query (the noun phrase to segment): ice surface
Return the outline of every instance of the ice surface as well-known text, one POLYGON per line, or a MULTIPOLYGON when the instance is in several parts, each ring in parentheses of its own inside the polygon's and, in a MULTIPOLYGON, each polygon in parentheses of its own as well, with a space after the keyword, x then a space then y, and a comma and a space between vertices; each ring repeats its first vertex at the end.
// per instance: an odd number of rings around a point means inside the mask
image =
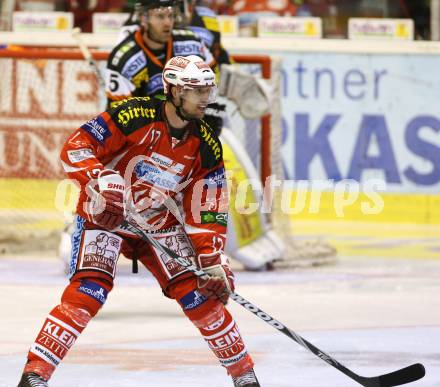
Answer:
MULTIPOLYGON (((366 377, 392 371, 421 361, 428 371, 426 377, 412 386, 440 387, 440 260, 406 260, 345 257, 336 266, 266 273, 237 273, 237 292, 245 297, 354 371, 366 377)), ((130 274, 128 265, 121 265, 114 289, 101 313, 92 321, 52 378, 50 387, 135 386, 191 387, 232 386, 231 382, 191 323, 186 320, 175 303, 163 297, 153 278, 144 271, 136 275, 130 274)), ((34 339, 47 313, 58 301, 66 282, 56 258, 7 257, 0 259, 0 290, 3 295, 0 302, 0 386, 15 386, 19 379, 28 347, 34 339)), ((349 387, 357 384, 232 301, 229 308, 237 320, 250 352, 255 358, 257 375, 263 387, 349 387)))

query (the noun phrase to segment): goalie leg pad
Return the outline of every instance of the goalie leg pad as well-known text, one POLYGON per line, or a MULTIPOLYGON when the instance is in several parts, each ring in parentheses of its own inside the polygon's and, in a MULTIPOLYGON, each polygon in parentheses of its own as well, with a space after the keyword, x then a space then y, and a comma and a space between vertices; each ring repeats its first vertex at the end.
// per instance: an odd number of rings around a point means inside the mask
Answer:
POLYGON ((105 302, 108 293, 111 289, 113 285, 98 279, 86 279, 82 278, 74 281, 67 286, 62 296, 61 304, 57 306, 50 312, 43 325, 35 341, 31 346, 28 356, 28 360, 23 373, 34 372, 48 380, 75 342, 88 323, 96 314, 105 302))
POLYGON ((229 375, 236 377, 252 369, 254 365, 252 358, 248 353, 236 323, 232 316, 220 301, 206 298, 198 292, 195 280, 191 279, 183 282, 190 283, 194 285, 191 291, 183 295, 173 286, 173 294, 180 304, 185 314, 193 323, 198 328, 209 347, 217 358, 222 366, 225 367, 229 375))

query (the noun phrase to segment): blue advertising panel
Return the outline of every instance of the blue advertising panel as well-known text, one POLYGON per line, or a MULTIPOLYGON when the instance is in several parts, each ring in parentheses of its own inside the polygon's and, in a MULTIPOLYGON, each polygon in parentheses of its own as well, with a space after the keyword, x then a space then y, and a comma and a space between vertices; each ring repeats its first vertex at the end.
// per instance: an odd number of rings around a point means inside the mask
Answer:
POLYGON ((336 180, 351 179, 361 182, 371 178, 382 179, 386 182, 388 192, 416 193, 438 193, 440 189, 440 116, 439 111, 440 83, 440 57, 432 55, 407 55, 311 53, 273 53, 283 57, 282 92, 283 135, 284 143, 283 154, 287 179, 297 180, 330 179, 336 180))

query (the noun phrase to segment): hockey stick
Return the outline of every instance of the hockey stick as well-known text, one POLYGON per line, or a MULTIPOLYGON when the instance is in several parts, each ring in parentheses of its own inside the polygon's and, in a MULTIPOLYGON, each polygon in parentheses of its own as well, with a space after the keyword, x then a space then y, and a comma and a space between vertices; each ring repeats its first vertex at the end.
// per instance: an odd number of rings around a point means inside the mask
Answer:
POLYGON ((105 88, 105 83, 96 61, 93 58, 91 53, 89 49, 83 40, 81 36, 81 30, 78 26, 72 30, 72 36, 77 43, 84 57, 94 72, 97 78, 100 87, 103 91, 105 88))
MULTIPOLYGON (((330 365, 365 387, 386 387, 397 386, 415 381, 421 379, 425 374, 425 369, 422 364, 417 363, 390 373, 372 377, 368 377, 360 376, 344 366, 329 355, 322 351, 293 331, 235 292, 231 292, 229 297, 249 311, 305 348, 330 365)), ((182 266, 195 274, 199 278, 206 279, 210 276, 202 270, 199 269, 189 261, 178 255, 173 251, 160 243, 150 235, 131 223, 124 221, 120 227, 125 230, 137 235, 147 242, 173 259, 182 266)))

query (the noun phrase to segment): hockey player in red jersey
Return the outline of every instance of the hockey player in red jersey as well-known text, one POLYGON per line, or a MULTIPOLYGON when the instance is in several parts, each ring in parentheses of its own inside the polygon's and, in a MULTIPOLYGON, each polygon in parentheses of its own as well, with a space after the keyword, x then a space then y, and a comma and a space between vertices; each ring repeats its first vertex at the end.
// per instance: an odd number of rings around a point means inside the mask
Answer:
POLYGON ((234 278, 223 250, 226 232, 228 201, 221 144, 214 132, 202 119, 207 105, 215 99, 216 87, 214 72, 197 56, 177 57, 168 60, 162 75, 167 101, 138 97, 125 100, 84 124, 69 137, 61 152, 62 163, 69 177, 77 181, 81 188, 77 211, 76 229, 73 236, 70 283, 63 292, 60 303, 50 312, 29 352, 19 387, 48 386, 48 380, 89 322, 101 308, 113 286, 117 262, 120 252, 132 259, 137 259, 155 276, 165 295, 177 301, 185 314, 198 329, 237 387, 259 386, 253 370, 253 361, 247 350, 233 318, 225 307, 229 292, 234 290, 234 278), (211 276, 208 281, 200 282, 194 275, 162 252, 120 227, 124 221, 134 224, 146 231, 160 243, 192 261, 211 276), (180 213, 173 212, 172 208, 180 208, 180 213))

